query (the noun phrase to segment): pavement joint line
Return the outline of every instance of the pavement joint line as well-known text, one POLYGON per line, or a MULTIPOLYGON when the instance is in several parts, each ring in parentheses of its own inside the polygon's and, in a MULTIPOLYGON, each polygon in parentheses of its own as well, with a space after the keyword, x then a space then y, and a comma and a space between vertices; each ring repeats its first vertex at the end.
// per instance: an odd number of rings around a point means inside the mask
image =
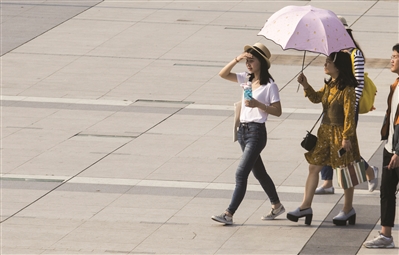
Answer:
POLYGON ((254 28, 248 27, 225 27, 225 29, 238 30, 252 30, 257 31, 261 30, 259 28, 255 28, 254 26, 254 28))
MULTIPOLYGON (((22 1, 20 2, 15 3, 9 2, 2 2, 2 5, 21 5, 34 6, 34 7, 39 6, 43 6, 62 7, 80 7, 78 8, 85 7, 92 7, 93 5, 87 3, 91 1, 81 1, 85 4, 69 5, 57 3, 52 4, 39 2, 35 3, 34 3, 27 1, 22 1)), ((74 2, 79 3, 79 1, 76 1, 74 2)), ((68 2, 72 2, 74 1, 70 1, 68 2)))
POLYGON ((143 99, 137 99, 136 102, 143 102, 160 103, 165 103, 182 104, 192 104, 195 102, 187 101, 181 101, 165 100, 159 100, 143 99))
POLYGON ((114 135, 98 134, 93 134, 83 133, 79 133, 74 136, 77 137, 75 136, 84 137, 96 137, 113 138, 125 138, 134 139, 138 137, 138 136, 119 135, 114 135))
POLYGON ((129 251, 123 251, 109 250, 105 250, 106 253, 119 254, 119 253, 124 254, 128 254, 131 252, 129 251))
MULTIPOLYGON (((209 67, 216 67, 220 68, 224 62, 220 61, 205 60, 193 59, 182 59, 162 58, 158 58, 123 56, 116 56, 96 55, 86 54, 82 57, 93 58, 104 58, 121 59, 142 60, 163 61, 178 62, 205 63, 212 63, 210 64, 199 65, 197 64, 178 64, 174 63, 173 65, 178 66, 209 67)), ((303 58, 303 54, 275 54, 271 57, 271 61, 274 66, 284 66, 288 65, 295 66, 302 66, 303 58)), ((386 58, 368 58, 366 65, 367 70, 372 69, 390 69, 390 60, 386 58)), ((321 54, 312 53, 307 56, 305 61, 306 67, 311 66, 320 66, 324 65, 325 60, 325 56, 321 54)), ((10 52, 9 54, 34 55, 60 56, 81 57, 83 56, 72 54, 64 54, 58 53, 58 54, 35 52, 10 52)), ((298 75, 296 74, 293 79, 298 75)))
POLYGON ((24 129, 39 130, 43 130, 43 128, 35 127, 31 127, 17 126, 6 126, 6 128, 13 128, 24 129))
MULTIPOLYGON (((216 9, 196 9, 182 8, 178 8, 160 7, 162 8, 156 7, 135 7, 137 6, 129 7, 124 6, 122 7, 107 6, 101 5, 97 5, 96 8, 116 8, 121 9, 119 8, 128 9, 139 9, 146 10, 167 11, 188 12, 215 12, 223 14, 226 13, 250 13, 248 14, 255 13, 259 13, 263 14, 268 13, 270 14, 274 12, 271 12, 258 11, 238 10, 232 10, 224 11, 216 9)), ((149 21, 139 21, 142 22, 151 22, 149 21)), ((185 2, 187 1, 183 1, 181 2, 185 2)), ((219 1, 215 1, 213 2, 217 2, 219 1)), ((274 1, 270 1, 268 2, 272 2, 274 1)))
POLYGON ((6 96, 2 95, 1 98, 2 101, 17 101, 32 102, 53 103, 60 103, 79 104, 100 105, 121 106, 128 106, 134 103, 132 102, 134 101, 122 100, 101 100, 85 99, 63 98, 56 98, 40 97, 36 97, 14 96, 6 96))
POLYGON ((175 63, 174 66, 188 66, 203 67, 223 67, 223 65, 209 65, 193 64, 183 64, 175 63))
POLYGON ((34 182, 64 182, 64 179, 47 179, 29 178, 23 178, 5 177, 0 177, 0 180, 7 181, 17 181, 34 182))
POLYGON ((189 223, 185 223, 171 222, 154 222, 144 221, 140 221, 141 224, 156 224, 171 225, 189 225, 189 223))
MULTIPOLYGON (((138 186, 145 187, 172 188, 202 189, 207 190, 234 190, 235 184, 231 183, 218 183, 183 181, 157 180, 122 179, 112 178, 79 177, 75 177, 69 180, 70 177, 66 176, 56 176, 34 175, 3 174, 1 173, 0 179, 6 181, 15 181, 19 180, 32 181, 55 181, 64 182, 68 179, 67 183, 80 184, 91 184, 114 185, 138 186)), ((276 186, 278 192, 289 193, 303 193, 304 188, 299 186, 276 186)), ((359 189, 355 189, 355 194, 363 196, 379 196, 379 192, 370 192, 367 190, 359 189)), ((261 186, 257 184, 248 184, 247 191, 257 191, 264 192, 261 186)), ((343 190, 339 188, 335 188, 335 194, 343 194, 343 190)))
MULTIPOLYGON (((81 104, 97 105, 114 106, 129 106, 134 105, 134 101, 122 100, 105 100, 83 99, 52 98, 40 97, 9 96, 2 96, 0 101, 17 101, 30 102, 53 103, 58 103, 81 104)), ((186 109, 209 110, 229 110, 233 111, 235 106, 231 105, 215 105, 197 104, 190 102, 186 102, 161 100, 153 101, 149 100, 140 99, 135 101, 135 102, 176 103, 187 104, 186 109)), ((292 114, 292 113, 301 114, 319 114, 321 110, 317 109, 293 108, 283 107, 283 113, 287 113, 292 114)), ((360 116, 376 116, 381 117, 385 116, 385 112, 381 111, 373 111, 368 113, 360 116)))

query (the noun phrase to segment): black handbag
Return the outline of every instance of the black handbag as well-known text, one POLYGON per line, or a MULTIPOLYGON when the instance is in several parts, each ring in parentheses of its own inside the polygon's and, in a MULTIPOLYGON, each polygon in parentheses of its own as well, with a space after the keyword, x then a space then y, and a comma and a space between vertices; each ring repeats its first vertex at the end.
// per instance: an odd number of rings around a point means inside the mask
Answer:
MULTIPOLYGON (((312 134, 311 133, 323 115, 324 113, 324 109, 323 111, 310 131, 307 131, 307 133, 302 142, 301 141, 301 146, 308 151, 309 151, 313 150, 316 145, 318 139, 317 136, 316 136, 312 134)), ((332 100, 330 101, 332 101, 337 97, 338 93, 336 93, 332 100)), ((329 94, 329 91, 328 92, 329 94)))
POLYGON ((317 136, 316 136, 311 133, 320 119, 323 115, 324 112, 322 112, 318 119, 310 131, 307 131, 307 133, 302 142, 301 141, 301 146, 308 151, 311 151, 316 145, 318 139, 317 136))
POLYGON ((301 141, 301 146, 308 151, 311 151, 315 146, 317 142, 317 136, 313 135, 311 132, 307 131, 307 133, 302 142, 301 141))

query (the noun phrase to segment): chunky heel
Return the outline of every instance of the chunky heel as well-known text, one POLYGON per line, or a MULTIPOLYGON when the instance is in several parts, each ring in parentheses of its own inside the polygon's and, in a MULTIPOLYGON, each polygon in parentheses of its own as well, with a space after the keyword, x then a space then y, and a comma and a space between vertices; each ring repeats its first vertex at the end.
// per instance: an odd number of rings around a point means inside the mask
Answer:
POLYGON ((307 225, 311 225, 313 215, 311 214, 307 215, 306 214, 305 223, 307 225))
POLYGON ((356 221, 356 214, 352 215, 352 216, 348 218, 350 226, 351 225, 355 225, 356 221))
POLYGON ((346 214, 342 211, 336 216, 333 219, 333 223, 338 226, 342 226, 347 225, 347 220, 350 226, 351 225, 355 225, 356 221, 356 213, 354 209, 352 207, 351 211, 348 212, 348 214, 346 214))
POLYGON ((313 215, 312 210, 311 208, 308 208, 301 211, 300 208, 297 208, 297 209, 291 212, 287 213, 287 219, 294 222, 298 222, 298 219, 304 217, 305 217, 305 223, 306 225, 310 225, 312 220, 313 215))

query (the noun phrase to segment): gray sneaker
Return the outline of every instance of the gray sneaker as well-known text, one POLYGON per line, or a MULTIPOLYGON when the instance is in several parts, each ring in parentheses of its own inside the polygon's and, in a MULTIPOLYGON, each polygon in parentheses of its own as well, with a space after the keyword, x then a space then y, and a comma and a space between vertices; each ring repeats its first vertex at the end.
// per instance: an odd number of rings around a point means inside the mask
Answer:
POLYGON ((278 216, 284 213, 285 211, 285 209, 283 205, 281 204, 279 208, 274 209, 272 208, 268 215, 262 217, 261 219, 264 220, 272 220, 276 218, 278 216))
POLYGON ((210 218, 212 218, 212 220, 222 223, 226 225, 232 225, 233 223, 232 216, 229 216, 225 213, 220 214, 222 215, 214 215, 210 218))
POLYGON ((392 237, 388 238, 384 236, 379 232, 379 236, 374 239, 363 243, 363 246, 367 248, 394 248, 395 246, 392 237))

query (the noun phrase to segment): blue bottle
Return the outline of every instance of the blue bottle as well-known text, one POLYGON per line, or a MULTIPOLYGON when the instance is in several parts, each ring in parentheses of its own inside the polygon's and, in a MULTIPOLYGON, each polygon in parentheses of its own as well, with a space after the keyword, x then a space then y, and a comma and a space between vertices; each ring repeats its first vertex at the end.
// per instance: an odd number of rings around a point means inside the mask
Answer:
POLYGON ((243 87, 244 91, 244 99, 247 100, 251 100, 252 98, 252 84, 249 80, 246 85, 243 87))

